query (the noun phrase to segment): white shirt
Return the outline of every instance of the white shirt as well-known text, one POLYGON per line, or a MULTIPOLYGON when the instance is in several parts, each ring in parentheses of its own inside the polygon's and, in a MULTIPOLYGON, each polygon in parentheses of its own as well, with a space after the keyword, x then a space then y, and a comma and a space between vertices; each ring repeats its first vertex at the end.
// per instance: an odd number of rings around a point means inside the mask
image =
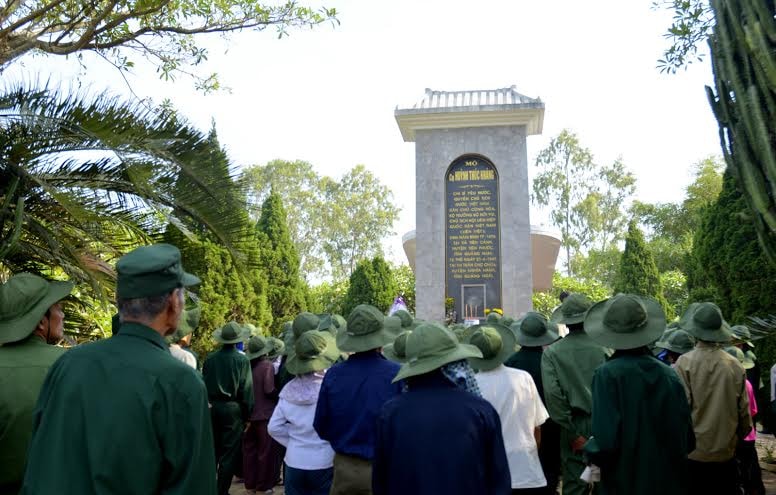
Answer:
POLYGON ((334 452, 329 443, 319 437, 313 427, 317 401, 323 374, 305 375, 296 377, 285 386, 279 396, 279 401, 268 423, 268 433, 279 443, 286 447, 285 463, 292 468, 307 470, 327 469, 333 466, 334 452))
POLYGON ((178 360, 183 362, 196 370, 196 358, 190 353, 184 350, 180 345, 176 344, 170 344, 169 349, 171 354, 178 360))
POLYGON ((533 430, 547 420, 548 414, 542 403, 531 375, 524 371, 500 366, 490 371, 483 371, 476 374, 476 378, 483 397, 491 403, 498 413, 502 424, 502 432, 512 483, 512 489, 543 487, 547 484, 540 462, 533 430))

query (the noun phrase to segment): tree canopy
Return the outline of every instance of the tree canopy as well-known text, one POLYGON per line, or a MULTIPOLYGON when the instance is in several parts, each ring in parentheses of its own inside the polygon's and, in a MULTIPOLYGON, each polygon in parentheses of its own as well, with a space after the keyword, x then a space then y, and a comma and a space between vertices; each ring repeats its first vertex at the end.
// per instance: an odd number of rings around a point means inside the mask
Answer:
POLYGON ((621 260, 615 286, 614 293, 627 293, 651 297, 659 301, 669 317, 673 317, 673 309, 668 307, 664 298, 659 274, 653 258, 647 246, 642 233, 635 221, 630 221, 624 250, 621 260))
POLYGON ((245 174, 245 183, 249 192, 249 201, 254 205, 259 204, 274 190, 287 206, 289 232, 300 259, 302 273, 309 277, 330 276, 336 280, 347 279, 353 271, 358 260, 375 256, 382 252, 381 240, 390 233, 400 210, 394 203, 391 190, 363 165, 357 165, 339 179, 318 175, 309 163, 300 161, 291 162, 276 160, 262 166, 249 167, 245 174))
POLYGON ((317 25, 327 21, 336 22, 337 11, 332 8, 315 9, 291 0, 284 3, 264 4, 256 0, 187 1, 174 2, 167 0, 94 0, 90 1, 70 0, 26 0, 5 2, 0 9, 0 70, 9 63, 30 52, 58 55, 77 55, 87 52, 94 52, 120 70, 130 70, 138 57, 149 60, 164 79, 171 79, 182 73, 194 76, 199 88, 205 91, 218 88, 217 74, 202 75, 192 73, 189 67, 199 65, 207 60, 208 52, 197 35, 212 34, 226 35, 241 30, 261 31, 269 27, 275 27, 280 37, 287 34, 289 29, 317 25))

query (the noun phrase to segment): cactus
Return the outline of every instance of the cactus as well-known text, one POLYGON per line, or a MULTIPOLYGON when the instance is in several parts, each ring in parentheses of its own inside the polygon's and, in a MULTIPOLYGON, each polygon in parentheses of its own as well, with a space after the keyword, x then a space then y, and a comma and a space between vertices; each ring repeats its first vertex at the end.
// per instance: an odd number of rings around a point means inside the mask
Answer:
POLYGON ((776 24, 773 0, 712 0, 711 5, 716 23, 709 40, 715 88, 706 88, 710 103, 719 125, 719 133, 724 157, 743 193, 752 212, 759 240, 769 260, 776 265, 776 24))

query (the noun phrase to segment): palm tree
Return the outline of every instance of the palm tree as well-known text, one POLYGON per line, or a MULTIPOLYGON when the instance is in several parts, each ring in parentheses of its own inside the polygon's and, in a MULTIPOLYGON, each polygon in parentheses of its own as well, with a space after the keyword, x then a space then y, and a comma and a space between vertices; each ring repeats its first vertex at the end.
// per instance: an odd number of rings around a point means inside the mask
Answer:
POLYGON ((238 188, 230 170, 214 166, 213 154, 219 152, 203 133, 188 124, 169 108, 148 106, 145 102, 130 102, 108 94, 66 93, 46 85, 41 89, 30 89, 20 83, 0 91, 0 278, 14 272, 29 271, 51 275, 58 273, 91 286, 96 300, 107 301, 111 299, 114 275, 112 262, 133 246, 154 239, 169 222, 188 233, 185 225, 196 225, 213 238, 231 248, 240 245, 246 217, 238 188))

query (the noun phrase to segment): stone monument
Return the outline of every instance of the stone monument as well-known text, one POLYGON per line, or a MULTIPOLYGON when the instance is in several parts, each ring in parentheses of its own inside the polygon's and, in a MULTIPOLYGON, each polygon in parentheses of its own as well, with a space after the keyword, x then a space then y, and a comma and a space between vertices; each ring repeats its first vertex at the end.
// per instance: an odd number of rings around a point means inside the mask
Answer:
POLYGON ((526 140, 527 136, 542 133, 544 102, 520 94, 513 87, 493 90, 449 92, 426 90, 424 97, 411 108, 396 108, 395 116, 405 142, 416 142, 416 220, 414 265, 416 278, 416 315, 420 318, 439 321, 445 318, 445 301, 451 299, 459 320, 483 319, 487 308, 502 308, 505 314, 518 315, 531 310, 532 280, 532 263, 526 140))

